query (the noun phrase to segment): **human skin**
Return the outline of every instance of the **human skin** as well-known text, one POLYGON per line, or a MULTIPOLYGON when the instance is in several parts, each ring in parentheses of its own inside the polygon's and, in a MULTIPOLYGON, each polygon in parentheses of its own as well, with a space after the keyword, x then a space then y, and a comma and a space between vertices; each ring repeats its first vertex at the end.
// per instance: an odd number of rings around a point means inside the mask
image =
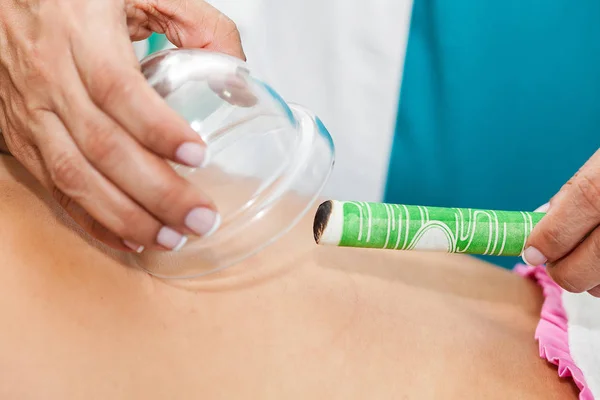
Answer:
POLYGON ((218 223, 216 206, 201 188, 189 184, 173 172, 165 158, 190 166, 199 166, 204 162, 205 145, 196 132, 148 84, 141 71, 131 43, 149 36, 153 32, 164 33, 172 43, 179 47, 208 49, 244 59, 239 33, 233 22, 203 0, 4 0, 0 4, 0 126, 8 149, 45 187, 90 234, 112 247, 123 250, 153 249, 172 250, 185 243, 185 235, 205 235, 218 223))
POLYGON ((600 147, 574 176, 567 182, 545 207, 547 214, 534 229, 528 241, 523 257, 526 262, 533 265, 547 264, 548 274, 565 290, 578 293, 587 292, 596 297, 600 297, 600 147))
MULTIPOLYGON (((28 172, 9 156, 0 156, 0 291, 0 319, 4 321, 0 336, 0 399, 157 399, 240 398, 263 399, 440 399, 577 399, 575 389, 568 380, 559 380, 556 369, 540 359, 534 337, 542 300, 541 290, 533 282, 466 256, 316 247, 312 239, 311 214, 282 239, 255 256, 220 273, 197 281, 164 282, 132 266, 138 260, 148 263, 166 254, 146 254, 144 258, 106 248, 79 229, 28 172)), ((192 245, 180 253, 168 253, 182 262, 194 262, 192 245)))

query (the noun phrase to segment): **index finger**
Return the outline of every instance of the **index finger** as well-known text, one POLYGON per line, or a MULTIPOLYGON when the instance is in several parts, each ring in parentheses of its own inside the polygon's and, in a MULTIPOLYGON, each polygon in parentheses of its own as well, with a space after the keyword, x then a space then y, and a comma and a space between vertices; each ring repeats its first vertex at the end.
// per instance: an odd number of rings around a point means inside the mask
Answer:
POLYGON ((151 152, 174 161, 193 167, 200 167, 205 161, 205 145, 201 138, 179 114, 169 106, 159 94, 151 87, 138 68, 136 60, 126 35, 112 37, 112 45, 115 54, 100 53, 94 50, 94 46, 81 42, 74 46, 73 54, 82 80, 94 103, 151 152), (130 62, 122 62, 129 59, 130 62))
POLYGON ((552 199, 550 208, 545 216, 534 229, 528 241, 524 255, 527 261, 537 264, 545 258, 544 262, 548 261, 553 262, 566 256, 596 227, 600 224, 600 148, 584 165, 574 177, 562 187, 558 194, 552 199), (533 253, 535 257, 531 257, 533 253))

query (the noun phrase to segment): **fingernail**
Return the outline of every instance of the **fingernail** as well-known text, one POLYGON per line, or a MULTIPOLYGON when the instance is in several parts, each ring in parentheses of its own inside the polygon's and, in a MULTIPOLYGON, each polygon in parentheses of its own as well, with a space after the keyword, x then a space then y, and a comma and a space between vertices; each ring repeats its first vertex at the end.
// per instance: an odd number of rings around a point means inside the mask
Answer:
POLYGON ((165 226, 161 228, 157 236, 157 243, 162 246, 173 251, 178 251, 185 245, 187 241, 187 237, 170 228, 165 226))
POLYGON ((187 142, 180 145, 176 151, 175 156, 177 161, 192 167, 200 167, 204 164, 206 151, 205 147, 197 143, 187 142))
POLYGON ((534 212, 546 213, 549 209, 550 208, 550 204, 548 203, 545 204, 537 208, 534 212))
POLYGON ((130 249, 139 254, 140 252, 141 254, 144 250, 144 246, 138 244, 127 240, 123 240, 123 244, 130 249))
POLYGON ((522 260, 528 265, 533 266, 537 266, 542 265, 546 263, 547 259, 539 250, 531 246, 526 248, 522 255, 522 260))
POLYGON ((209 236, 215 232, 219 228, 221 220, 220 215, 216 212, 207 208, 195 208, 187 214, 184 222, 186 227, 194 232, 198 235, 204 237, 209 236))

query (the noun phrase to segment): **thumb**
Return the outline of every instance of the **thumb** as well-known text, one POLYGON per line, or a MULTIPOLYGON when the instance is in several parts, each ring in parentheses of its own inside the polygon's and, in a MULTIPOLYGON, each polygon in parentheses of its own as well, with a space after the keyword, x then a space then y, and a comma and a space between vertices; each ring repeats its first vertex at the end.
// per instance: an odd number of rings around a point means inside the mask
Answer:
POLYGON ((547 262, 556 262, 571 253, 586 237, 592 231, 600 224, 600 150, 598 150, 575 175, 551 200, 551 206, 546 215, 534 229, 529 238, 523 255, 526 262, 535 265, 547 262))
POLYGON ((129 23, 139 24, 139 28, 165 34, 171 43, 178 47, 193 48, 202 48, 227 54, 245 60, 246 58, 242 48, 240 35, 235 23, 221 12, 203 0, 128 0, 126 9, 129 23))

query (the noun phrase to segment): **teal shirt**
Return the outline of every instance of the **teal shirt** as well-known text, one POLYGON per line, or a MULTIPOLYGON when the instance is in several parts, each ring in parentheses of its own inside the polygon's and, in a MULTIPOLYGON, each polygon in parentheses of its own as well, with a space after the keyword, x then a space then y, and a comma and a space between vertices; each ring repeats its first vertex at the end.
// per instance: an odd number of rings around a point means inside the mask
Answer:
MULTIPOLYGON (((438 0, 415 0, 406 57, 395 136, 391 155, 385 201, 410 204, 516 210, 532 210, 549 200, 600 146, 600 2, 593 0, 572 1, 514 0, 492 1, 438 0)), ((497 258, 489 260, 510 268, 518 260, 497 258)))

